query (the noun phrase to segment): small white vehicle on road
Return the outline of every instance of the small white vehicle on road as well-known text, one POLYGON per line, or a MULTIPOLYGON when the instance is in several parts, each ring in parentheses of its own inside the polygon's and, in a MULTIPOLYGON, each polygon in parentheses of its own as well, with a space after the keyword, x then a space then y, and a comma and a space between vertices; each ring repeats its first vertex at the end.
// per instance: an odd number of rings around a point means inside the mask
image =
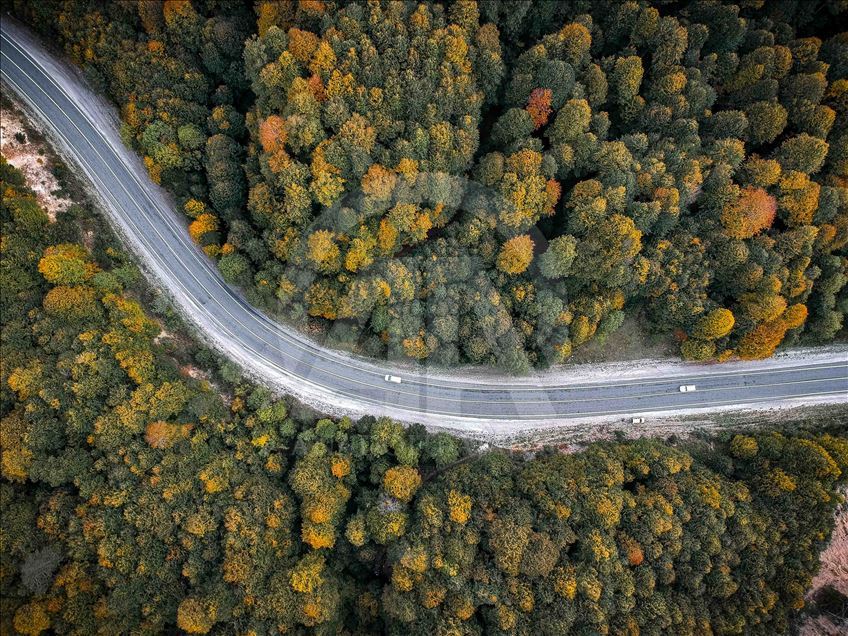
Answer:
POLYGON ((645 418, 641 417, 634 417, 630 420, 632 424, 641 424, 645 422, 645 418))
POLYGON ((692 392, 696 391, 696 385, 679 385, 679 390, 681 393, 692 392))
POLYGON ((385 375, 384 378, 385 381, 388 382, 400 384, 401 382, 401 378, 397 376, 391 375, 385 375))

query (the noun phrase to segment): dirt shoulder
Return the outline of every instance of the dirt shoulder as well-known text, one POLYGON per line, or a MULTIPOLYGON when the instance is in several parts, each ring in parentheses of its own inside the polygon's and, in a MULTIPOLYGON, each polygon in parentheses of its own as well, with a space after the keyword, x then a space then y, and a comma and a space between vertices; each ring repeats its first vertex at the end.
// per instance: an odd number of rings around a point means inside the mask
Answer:
POLYGON ((38 203, 47 213, 51 221, 55 221, 57 214, 67 209, 73 202, 64 192, 55 172, 59 166, 52 151, 42 136, 27 123, 19 106, 4 93, 0 107, 3 113, 0 122, 0 153, 12 165, 23 173, 29 186, 35 193, 38 203))
MULTIPOLYGON (((820 571, 812 581, 805 599, 808 605, 808 614, 799 625, 797 633, 801 636, 835 636, 846 633, 848 626, 848 601, 843 600, 848 596, 848 504, 844 503, 836 511, 834 528, 828 545, 820 555, 820 571), (841 603, 837 595, 842 595, 841 603)), ((843 497, 848 495, 848 491, 843 489, 843 497)))

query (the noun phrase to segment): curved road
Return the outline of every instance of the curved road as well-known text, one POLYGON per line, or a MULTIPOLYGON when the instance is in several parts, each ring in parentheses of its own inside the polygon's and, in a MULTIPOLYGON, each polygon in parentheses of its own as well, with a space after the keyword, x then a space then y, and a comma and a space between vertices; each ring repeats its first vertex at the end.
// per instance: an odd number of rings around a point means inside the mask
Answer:
POLYGON ((238 292, 224 283, 214 264, 189 240, 183 218, 173 208, 166 195, 149 180, 137 156, 120 143, 114 111, 90 91, 68 66, 52 57, 24 28, 5 16, 0 27, 0 71, 3 81, 30 107, 65 156, 80 166, 108 211, 115 226, 137 252, 143 265, 160 283, 211 344, 265 381, 329 410, 390 415, 402 420, 485 431, 514 430, 518 421, 530 426, 576 418, 652 413, 817 399, 848 400, 848 356, 842 351, 804 363, 778 361, 755 364, 705 365, 676 365, 667 375, 590 383, 572 379, 564 384, 561 376, 517 379, 491 376, 457 378, 418 368, 391 367, 326 349, 293 330, 277 324, 247 303, 238 292), (697 384, 695 393, 679 393, 680 384, 697 384), (400 385, 384 381, 387 372, 402 377, 400 385))

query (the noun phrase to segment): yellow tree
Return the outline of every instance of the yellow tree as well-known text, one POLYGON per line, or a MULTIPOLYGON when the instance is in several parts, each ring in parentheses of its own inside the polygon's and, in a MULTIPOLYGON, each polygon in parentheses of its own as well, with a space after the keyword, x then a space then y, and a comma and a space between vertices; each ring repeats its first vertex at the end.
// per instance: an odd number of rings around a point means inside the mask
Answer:
POLYGON ((76 244, 59 244, 47 248, 38 265, 39 271, 49 283, 61 285, 82 284, 98 271, 98 266, 90 261, 87 250, 83 246, 76 244))
POLYGON ((211 630, 216 620, 217 612, 217 607, 214 602, 194 597, 186 597, 179 605, 177 611, 177 626, 181 629, 190 634, 206 634, 211 630))
POLYGON ((43 305, 47 312, 71 320, 80 320, 95 317, 101 312, 94 289, 84 285, 76 285, 70 286, 60 285, 50 290, 44 298, 43 305))
POLYGON ((733 314, 730 310, 723 308, 718 308, 701 317, 696 324, 692 334, 696 337, 705 340, 712 340, 724 337, 729 334, 735 323, 735 319, 733 314))
POLYGON ((782 319, 786 325, 787 329, 793 329, 801 327, 806 321, 808 314, 808 309, 805 304, 797 303, 788 307, 782 315, 782 319))
POLYGON ((338 293, 335 288, 321 281, 318 281, 310 286, 305 295, 309 314, 313 316, 322 317, 329 320, 335 320, 338 315, 339 309, 339 298, 338 293))
POLYGON ((407 502, 411 500, 421 483, 421 477, 417 470, 409 466, 397 466, 386 471, 383 480, 383 484, 387 492, 393 497, 403 502, 407 502))
POLYGON ((811 224, 816 210, 818 206, 821 187, 818 183, 810 180, 808 175, 801 172, 789 171, 780 180, 780 194, 778 198, 778 206, 781 216, 790 227, 794 227, 811 224))
POLYGON ((147 424, 145 431, 145 440, 152 448, 163 449, 169 448, 179 441, 188 437, 193 426, 186 424, 182 425, 169 423, 159 420, 147 424))
POLYGON ((290 474, 289 481, 294 491, 301 499, 302 528, 301 533, 303 541, 313 549, 329 548, 335 546, 337 523, 350 496, 350 492, 343 482, 343 478, 348 474, 341 465, 347 459, 337 454, 329 454, 325 445, 317 442, 309 450, 306 456, 299 460, 290 474))
POLYGON ((748 292, 741 296, 740 303, 745 314, 749 316, 756 322, 767 322, 776 319, 783 313, 787 306, 786 300, 782 296, 777 293, 769 291, 748 292))
POLYGON ((51 620, 43 604, 35 602, 22 605, 16 610, 13 622, 14 627, 17 632, 26 636, 37 636, 43 632, 50 628, 51 620))
POLYGON ((29 426, 20 412, 16 409, 0 421, 0 446, 4 450, 0 456, 0 473, 5 478, 11 481, 24 482, 28 476, 28 472, 33 456, 31 451, 27 445, 27 440, 29 436, 29 426))
POLYGON ((189 226, 189 233, 191 237, 198 245, 203 245, 207 242, 204 239, 218 230, 218 221, 215 215, 208 213, 201 213, 189 226))
POLYGON ((497 268, 502 272, 513 275, 519 274, 525 271, 529 266, 533 259, 533 255, 534 243, 529 235, 520 235, 509 240, 502 246, 497 258, 497 268))
POLYGON ((330 274, 338 271, 340 264, 340 250, 335 240, 335 236, 333 232, 329 230, 318 230, 310 235, 307 242, 308 252, 308 257, 319 271, 330 274))

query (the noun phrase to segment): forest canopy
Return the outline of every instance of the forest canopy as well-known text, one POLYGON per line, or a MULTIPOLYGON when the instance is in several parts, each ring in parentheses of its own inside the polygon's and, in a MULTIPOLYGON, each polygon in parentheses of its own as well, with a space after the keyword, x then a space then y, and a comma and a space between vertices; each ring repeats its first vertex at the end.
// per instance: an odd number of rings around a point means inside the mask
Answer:
MULTIPOLYGON (((326 418, 243 379, 229 362, 214 370, 214 357, 199 348, 189 361, 156 317, 143 309, 131 267, 104 236, 79 231, 84 210, 72 209, 51 222, 17 171, 0 159, 3 313, 0 358, 0 507, 0 632, 26 635, 119 633, 524 634, 610 633, 782 634, 803 602, 848 472, 848 440, 844 426, 829 433, 738 433, 678 446, 654 440, 596 443, 572 455, 547 449, 532 456, 475 448, 472 443, 381 418, 326 418)), ((719 314, 702 327, 711 335, 728 327, 719 314)))
POLYGON ((831 341, 843 328, 848 302, 846 288, 848 220, 848 34, 835 28, 847 11, 838 0, 654 1, 583 0, 535 3, 494 0, 443 2, 268 0, 246 3, 215 0, 12 2, 18 15, 58 42, 122 111, 124 139, 141 153, 152 178, 174 192, 190 220, 190 235, 217 261, 225 278, 273 315, 321 334, 328 344, 370 355, 440 364, 495 364, 514 373, 562 362, 584 343, 604 340, 632 315, 653 332, 677 339, 683 357, 699 360, 768 358, 781 343, 831 341))

